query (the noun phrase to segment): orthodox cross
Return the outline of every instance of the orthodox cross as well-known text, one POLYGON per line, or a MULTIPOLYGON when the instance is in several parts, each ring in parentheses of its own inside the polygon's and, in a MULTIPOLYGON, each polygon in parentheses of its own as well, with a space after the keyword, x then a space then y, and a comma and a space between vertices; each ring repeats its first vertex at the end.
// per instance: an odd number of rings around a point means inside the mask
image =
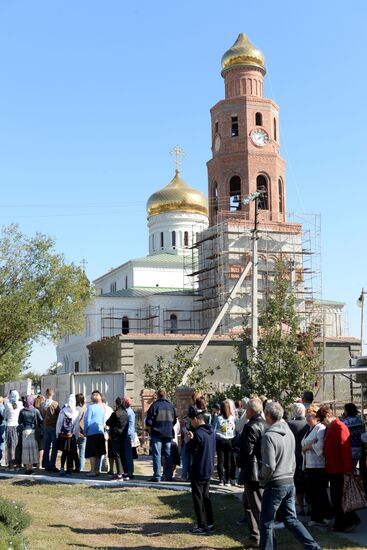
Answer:
POLYGON ((176 173, 180 171, 180 166, 181 162, 180 157, 182 157, 186 155, 186 154, 177 144, 170 152, 170 154, 175 156, 176 173))

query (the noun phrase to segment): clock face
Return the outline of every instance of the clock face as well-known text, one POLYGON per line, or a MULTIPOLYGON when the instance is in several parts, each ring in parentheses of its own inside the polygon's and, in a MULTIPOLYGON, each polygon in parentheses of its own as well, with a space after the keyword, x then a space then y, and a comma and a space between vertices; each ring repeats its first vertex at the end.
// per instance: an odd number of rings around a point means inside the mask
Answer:
POLYGON ((268 142, 269 138, 268 134, 267 133, 264 129, 260 128, 253 129, 250 135, 252 142, 257 146, 263 146, 268 142))
POLYGON ((214 143, 214 148, 215 152, 218 152, 220 148, 221 142, 220 136, 218 135, 216 135, 214 143))

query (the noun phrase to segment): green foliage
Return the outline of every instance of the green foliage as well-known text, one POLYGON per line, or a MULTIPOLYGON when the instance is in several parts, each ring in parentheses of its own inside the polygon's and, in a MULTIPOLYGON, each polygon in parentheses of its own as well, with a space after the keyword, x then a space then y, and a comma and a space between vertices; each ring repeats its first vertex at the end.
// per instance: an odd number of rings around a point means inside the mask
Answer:
POLYGON ((226 399, 230 399, 234 401, 241 400, 244 396, 244 391, 242 387, 238 385, 231 385, 223 391, 217 391, 210 395, 209 404, 211 407, 215 403, 220 403, 226 399))
POLYGON ((0 357, 0 383, 13 380, 17 380, 19 378, 19 374, 29 367, 28 360, 31 350, 30 343, 23 343, 21 344, 15 344, 10 350, 0 357))
MULTIPOLYGON (((300 321, 296 309, 296 301, 294 289, 290 288, 289 273, 284 262, 279 260, 276 267, 276 273, 271 295, 260 313, 259 324, 261 337, 258 344, 257 353, 249 345, 249 356, 246 364, 240 354, 239 348, 235 362, 240 370, 245 395, 255 394, 264 395, 269 399, 280 401, 287 405, 291 404, 306 389, 312 388, 316 380, 316 372, 319 366, 319 356, 314 350, 313 342, 314 338, 314 331, 312 326, 303 332, 300 329, 300 321)), ((249 343, 247 334, 244 329, 243 342, 249 343)))
POLYGON ((165 388, 170 399, 173 400, 177 389, 180 386, 183 376, 188 369, 194 367, 188 379, 187 385, 201 391, 206 392, 210 387, 207 377, 211 376, 221 367, 208 368, 204 369, 197 363, 192 360, 194 346, 184 348, 179 345, 175 348, 172 359, 163 358, 163 356, 156 356, 156 360, 155 364, 144 364, 144 386, 147 388, 157 390, 161 388, 165 388))
POLYGON ((24 368, 30 342, 44 338, 56 341, 67 334, 81 331, 84 322, 83 311, 91 296, 91 286, 80 266, 66 263, 63 255, 55 253, 53 239, 39 233, 32 237, 28 237, 21 233, 16 224, 3 228, 0 240, 0 362, 0 372, 2 377, 8 372, 12 354, 15 358, 14 369, 19 371, 24 368))
POLYGON ((19 533, 25 529, 30 525, 31 521, 31 516, 27 513, 22 505, 14 501, 9 501, 3 498, 0 498, 0 525, 4 525, 6 529, 12 533, 19 533))
POLYGON ((0 523, 0 550, 28 550, 29 548, 25 540, 22 535, 18 534, 14 534, 9 531, 5 526, 0 523))

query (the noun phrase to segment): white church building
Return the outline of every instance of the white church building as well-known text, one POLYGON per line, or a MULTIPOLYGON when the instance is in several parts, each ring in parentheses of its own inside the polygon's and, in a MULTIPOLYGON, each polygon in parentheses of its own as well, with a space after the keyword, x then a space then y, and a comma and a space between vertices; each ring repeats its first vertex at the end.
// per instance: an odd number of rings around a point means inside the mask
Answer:
MULTIPOLYGON (((208 226, 208 203, 204 194, 192 188, 185 183, 177 166, 176 173, 170 183, 161 190, 152 194, 147 203, 147 209, 149 236, 149 252, 147 256, 130 260, 95 280, 96 296, 85 310, 85 329, 83 333, 70 335, 60 341, 57 348, 58 373, 75 372, 86 372, 89 368, 89 362, 87 345, 95 341, 120 334, 182 334, 201 333, 199 316, 194 311, 194 300, 198 284, 196 278, 191 275, 193 263, 197 255, 193 247, 199 236, 208 226)), ((174 149, 179 155, 179 148, 174 149)))

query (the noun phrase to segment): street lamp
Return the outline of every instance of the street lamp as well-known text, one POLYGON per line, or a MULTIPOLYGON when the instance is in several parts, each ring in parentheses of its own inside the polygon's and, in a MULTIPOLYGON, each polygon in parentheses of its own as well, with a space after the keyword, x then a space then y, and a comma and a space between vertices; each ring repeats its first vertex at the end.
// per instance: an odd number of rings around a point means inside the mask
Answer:
POLYGON ((252 231, 252 297, 251 320, 251 332, 252 346, 256 352, 258 344, 258 213, 259 199, 264 192, 265 191, 256 191, 247 196, 243 201, 243 205, 248 205, 252 202, 254 202, 255 209, 254 228, 252 231))
POLYGON ((364 303, 365 299, 364 297, 367 292, 364 288, 362 288, 361 293, 357 301, 357 306, 361 308, 361 319, 360 328, 361 348, 361 356, 363 356, 363 347, 364 327, 364 303))

